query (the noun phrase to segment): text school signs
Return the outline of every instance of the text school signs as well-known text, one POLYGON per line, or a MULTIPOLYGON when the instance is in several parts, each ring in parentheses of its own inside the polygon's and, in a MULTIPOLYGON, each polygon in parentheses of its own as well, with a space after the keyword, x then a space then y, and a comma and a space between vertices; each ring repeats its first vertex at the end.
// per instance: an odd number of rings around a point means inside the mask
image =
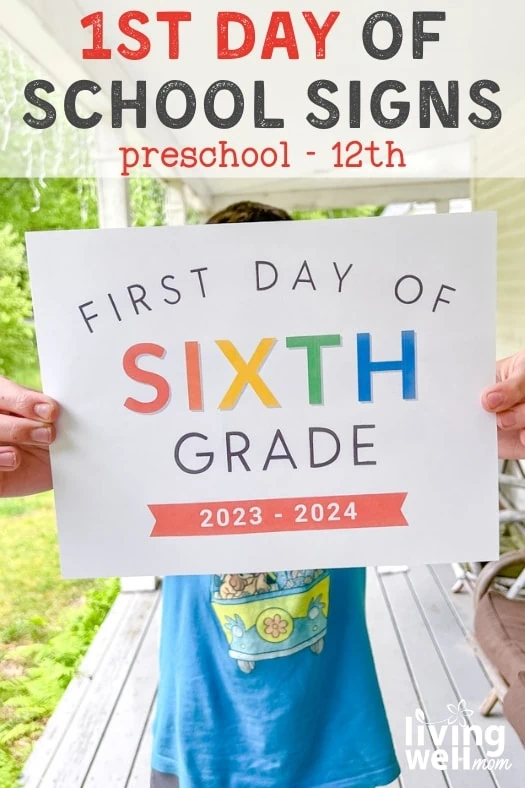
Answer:
POLYGON ((496 434, 494 421, 480 406, 480 392, 495 379, 495 221, 493 215, 468 215, 30 234, 28 242, 39 346, 46 391, 63 405, 60 434, 52 456, 63 570, 66 576, 247 572, 301 568, 491 559, 497 555, 496 434))

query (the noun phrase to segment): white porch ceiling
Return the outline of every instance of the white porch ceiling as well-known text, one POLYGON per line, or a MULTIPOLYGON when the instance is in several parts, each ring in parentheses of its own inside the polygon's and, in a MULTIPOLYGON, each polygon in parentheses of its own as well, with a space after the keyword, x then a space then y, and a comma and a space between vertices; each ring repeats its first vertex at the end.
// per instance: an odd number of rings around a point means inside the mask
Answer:
POLYGON ((430 181, 388 180, 379 180, 365 181, 345 179, 303 179, 255 180, 251 179, 233 180, 210 179, 206 184, 209 196, 208 210, 217 211, 237 200, 250 199, 268 203, 273 203, 287 210, 325 210, 365 205, 384 205, 392 203, 415 202, 430 202, 465 198, 470 196, 470 183, 468 179, 430 181))

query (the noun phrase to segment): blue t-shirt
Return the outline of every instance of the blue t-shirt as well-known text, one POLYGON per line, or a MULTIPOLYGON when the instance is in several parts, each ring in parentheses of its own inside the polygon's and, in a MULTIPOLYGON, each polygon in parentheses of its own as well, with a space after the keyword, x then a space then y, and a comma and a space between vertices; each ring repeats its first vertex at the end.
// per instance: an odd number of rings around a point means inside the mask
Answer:
POLYGON ((377 681, 365 620, 365 569, 315 570, 253 574, 165 578, 158 706, 154 730, 153 769, 178 776, 182 788, 371 788, 390 784, 400 774, 377 681))

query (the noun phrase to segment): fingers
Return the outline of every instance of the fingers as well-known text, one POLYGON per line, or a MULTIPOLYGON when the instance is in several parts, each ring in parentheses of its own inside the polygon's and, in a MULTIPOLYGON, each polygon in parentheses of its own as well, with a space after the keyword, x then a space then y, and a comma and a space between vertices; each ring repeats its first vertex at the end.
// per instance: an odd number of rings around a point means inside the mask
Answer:
POLYGON ((0 415, 0 444, 23 445, 30 445, 49 446, 54 440, 56 436, 56 431, 54 425, 22 418, 16 416, 0 415))
MULTIPOLYGON (((515 439, 516 444, 520 445, 520 454, 515 458, 525 459, 525 454, 524 450, 525 444, 525 428, 517 432, 515 439)), ((504 430, 506 436, 509 432, 504 430)), ((512 432, 510 436, 512 438, 512 432)))
POLYGON ((24 418, 47 423, 53 423, 57 420, 59 413, 59 407, 57 403, 49 397, 41 393, 21 386, 5 378, 0 377, 0 411, 11 413, 24 418))
POLYGON ((521 403, 525 402, 525 375, 520 375, 501 382, 491 388, 486 390, 482 396, 482 403, 487 411, 497 413, 501 413, 508 410, 521 403))
POLYGON ((522 460, 525 459, 525 430, 511 432, 499 430, 498 433, 498 450, 499 458, 502 459, 514 460, 518 459, 522 460))
POLYGON ((56 432, 54 424, 59 414, 59 406, 52 399, 41 393, 23 387, 7 379, 0 377, 0 474, 18 470, 22 461, 22 453, 19 447, 26 446, 38 446, 42 448, 47 447, 55 440, 56 432))
POLYGON ((16 448, 8 446, 0 446, 0 472, 16 471, 19 466, 21 461, 21 457, 20 453, 16 448))
POLYGON ((503 430, 509 430, 507 431, 525 429, 525 403, 517 406, 511 409, 498 414, 497 419, 498 427, 503 430))

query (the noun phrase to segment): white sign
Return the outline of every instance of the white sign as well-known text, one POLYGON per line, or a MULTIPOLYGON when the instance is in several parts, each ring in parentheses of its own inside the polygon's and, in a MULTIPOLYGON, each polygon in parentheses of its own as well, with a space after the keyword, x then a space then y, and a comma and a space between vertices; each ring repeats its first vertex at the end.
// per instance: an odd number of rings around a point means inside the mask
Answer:
POLYGON ((480 405, 481 391, 493 382, 495 369, 495 218, 491 215, 468 215, 46 233, 27 236, 38 338, 45 390, 64 407, 52 458, 63 572, 66 577, 183 573, 258 572, 315 566, 344 567, 385 563, 424 563, 494 559, 498 552, 496 424, 480 405))

